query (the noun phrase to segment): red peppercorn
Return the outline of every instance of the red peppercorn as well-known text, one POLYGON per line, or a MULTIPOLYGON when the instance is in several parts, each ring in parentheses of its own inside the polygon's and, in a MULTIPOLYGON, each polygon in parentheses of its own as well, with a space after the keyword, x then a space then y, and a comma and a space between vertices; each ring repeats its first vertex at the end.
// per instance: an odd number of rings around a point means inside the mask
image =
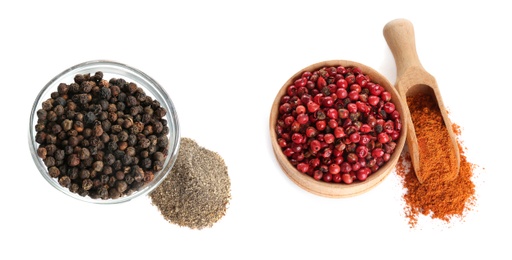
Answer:
POLYGON ((346 82, 347 80, 348 85, 350 85, 354 83, 355 83, 355 75, 353 74, 347 74, 345 77, 346 82))
MULTIPOLYGON (((334 164, 342 165, 340 164, 343 163, 344 160, 342 156, 340 155, 336 155, 338 156, 334 155, 336 156, 333 161, 334 164)), ((333 153, 336 153, 337 150, 335 150, 337 149, 333 150, 333 153)))
POLYGON ((290 104, 288 103, 284 103, 280 105, 279 109, 279 113, 282 114, 286 114, 290 112, 291 110, 292 109, 290 104))
MULTIPOLYGON (((303 114, 307 112, 306 107, 303 105, 298 105, 295 109, 296 113, 299 114, 303 114)), ((302 104, 302 101, 301 102, 302 104)))
POLYGON ((358 94, 361 93, 362 88, 361 87, 359 84, 355 83, 351 85, 350 85, 349 89, 352 91, 354 91, 358 93, 358 94))
POLYGON ((390 114, 395 111, 395 106, 394 104, 390 102, 386 102, 384 105, 384 111, 389 114, 390 114))
POLYGON ((297 144, 299 144, 303 142, 304 138, 302 134, 298 133, 296 133, 292 134, 292 138, 291 136, 293 142, 297 144))
POLYGON ((378 158, 383 156, 384 154, 384 150, 383 152, 382 148, 375 148, 372 152, 372 157, 374 158, 378 158))
POLYGON ((338 88, 335 93, 337 97, 337 98, 342 99, 346 98, 347 96, 348 98, 348 93, 346 89, 347 88, 338 88))
POLYGON ((319 131, 321 131, 325 130, 325 129, 327 125, 325 121, 326 120, 321 120, 317 121, 315 125, 316 125, 316 129, 319 131))
POLYGON ((332 180, 332 174, 330 173, 325 173, 322 178, 323 181, 327 182, 331 182, 332 180))
POLYGON ((320 105, 319 104, 314 102, 315 101, 309 101, 307 104, 308 112, 313 113, 317 111, 320 107, 320 105))
POLYGON ((295 96, 297 92, 297 87, 294 85, 290 85, 287 90, 287 94, 290 96, 295 96))
POLYGON ((306 137, 311 138, 311 137, 315 137, 316 136, 318 132, 317 129, 311 126, 307 127, 307 128, 305 132, 306 136, 306 137))
POLYGON ((378 134, 377 138, 379 143, 384 144, 389 142, 390 140, 390 138, 388 134, 384 132, 382 132, 378 134))
POLYGON ((329 173, 333 174, 337 174, 340 173, 341 168, 340 167, 338 164, 332 163, 334 164, 329 165, 329 173))
POLYGON ((346 161, 351 164, 353 164, 357 162, 359 158, 357 156, 354 152, 356 151, 352 152, 351 152, 347 154, 346 161))
POLYGON ((362 133, 368 133, 372 130, 370 126, 367 124, 362 124, 359 130, 362 133))
POLYGON ((318 76, 317 82, 316 84, 318 89, 321 89, 327 85, 327 83, 325 79, 321 76, 319 78, 318 76))
POLYGON ((336 109, 332 108, 331 108, 327 110, 326 115, 329 118, 333 119, 337 119, 338 117, 338 111, 336 109))
POLYGON ((306 77, 302 77, 300 78, 296 80, 295 80, 294 84, 297 88, 301 87, 305 87, 307 82, 308 81, 306 77))
POLYGON ((297 170, 298 170, 303 173, 306 173, 309 169, 309 165, 306 163, 302 163, 302 162, 298 164, 297 165, 297 170))
POLYGON ((310 101, 312 100, 312 96, 309 94, 305 94, 301 96, 300 101, 301 99, 301 104, 303 104, 307 105, 309 102, 310 101))
POLYGON ((287 147, 287 143, 286 140, 285 140, 282 138, 278 138, 278 143, 281 148, 283 148, 287 147))
POLYGON ((314 170, 313 178, 317 180, 321 180, 323 176, 323 174, 320 170, 316 170, 315 172, 314 170))
POLYGON ((322 101, 322 105, 325 107, 332 107, 334 104, 334 100, 331 96, 327 96, 325 97, 324 97, 322 101))
POLYGON ((310 148, 313 153, 317 153, 321 149, 321 145, 320 141, 316 140, 312 140, 310 144, 310 148))
POLYGON ((356 148, 356 153, 359 158, 365 158, 368 154, 368 148, 366 146, 362 145, 361 145, 356 148))
POLYGON ((371 95, 380 96, 381 94, 384 90, 384 89, 381 85, 377 84, 374 84, 369 88, 370 92, 371 95))
POLYGON ((400 136, 400 132, 398 131, 393 131, 390 135, 391 140, 395 141, 398 140, 399 136, 400 136))
POLYGON ((332 179, 333 182, 337 183, 341 183, 342 181, 342 179, 341 174, 333 174, 332 179))
POLYGON ((332 149, 331 149, 328 147, 324 149, 323 152, 322 156, 325 158, 330 158, 332 154, 332 149))
POLYGON ((300 114, 298 115, 297 116, 296 120, 299 124, 303 125, 307 124, 309 121, 309 116, 306 114, 300 114))
POLYGON ((358 143, 360 141, 360 137, 361 137, 359 133, 357 132, 356 132, 350 135, 350 141, 353 143, 358 143))
POLYGON ((353 181, 353 179, 349 173, 345 173, 341 174, 342 181, 347 184, 351 184, 353 181))
POLYGON ((293 154, 294 153, 292 149, 290 148, 285 148, 287 149, 283 150, 283 154, 287 157, 291 157, 293 154))
POLYGON ((309 160, 309 163, 311 168, 315 168, 319 166, 320 164, 320 159, 316 158, 312 158, 314 159, 309 160))
POLYGON ((341 138, 346 136, 344 129, 341 127, 336 127, 333 132, 336 139, 337 138, 341 138))
POLYGON ((329 133, 327 134, 325 134, 324 137, 324 142, 328 144, 330 144, 334 142, 335 140, 335 138, 333 134, 329 133))
POLYGON ((380 100, 380 98, 378 96, 374 95, 370 95, 367 100, 367 101, 371 106, 376 107, 378 104, 380 100))
POLYGON ((300 153, 302 151, 303 143, 306 140, 304 139, 305 140, 301 143, 295 143, 293 141, 290 145, 290 147, 293 151, 295 153, 300 153))
POLYGON ((351 167, 350 163, 346 162, 343 162, 340 166, 340 171, 344 173, 350 173, 348 172, 352 171, 352 167, 351 167))
POLYGON ((294 120, 290 127, 291 131, 294 132, 299 132, 301 127, 301 124, 298 122, 294 120))
POLYGON ((363 87, 365 87, 367 85, 368 81, 366 77, 362 74, 358 74, 356 77, 356 80, 357 84, 363 87))
POLYGON ((351 113, 347 110, 349 109, 340 108, 342 109, 338 109, 338 114, 339 118, 344 119, 348 118, 349 117, 349 113, 351 113))
POLYGON ((380 96, 381 99, 385 102, 387 102, 391 100, 391 93, 387 92, 388 91, 383 91, 380 96))
POLYGON ((370 169, 366 168, 362 168, 358 170, 356 176, 359 181, 363 181, 366 180, 370 172, 370 169))
POLYGON ((290 126, 295 120, 296 119, 292 116, 288 116, 284 118, 284 123, 286 126, 290 126))
POLYGON ((355 101, 359 100, 359 92, 355 91, 357 90, 353 90, 348 93, 348 98, 353 101, 355 101))
POLYGON ((349 113, 353 113, 357 112, 357 105, 354 103, 351 103, 347 104, 347 109, 349 113))
POLYGON ((327 123, 327 125, 332 129, 336 129, 334 128, 338 127, 338 121, 334 119, 330 119, 327 123))

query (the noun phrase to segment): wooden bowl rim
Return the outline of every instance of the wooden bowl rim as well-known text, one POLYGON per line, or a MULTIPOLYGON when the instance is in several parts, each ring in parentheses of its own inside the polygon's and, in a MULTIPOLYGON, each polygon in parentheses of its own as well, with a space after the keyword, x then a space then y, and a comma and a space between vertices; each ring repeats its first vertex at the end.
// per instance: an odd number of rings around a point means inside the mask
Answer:
POLYGON ((296 185, 309 192, 320 196, 332 198, 342 198, 351 197, 365 193, 375 187, 385 179, 394 168, 405 145, 406 135, 408 126, 406 122, 409 115, 406 112, 406 103, 400 96, 394 86, 380 73, 374 69, 368 66, 358 62, 347 60, 328 60, 312 64, 300 70, 287 80, 283 85, 277 94, 272 105, 269 122, 270 130, 270 135, 273 151, 280 166, 284 172, 296 185), (277 110, 282 97, 286 92, 287 87, 299 76, 305 71, 313 71, 321 68, 332 66, 359 67, 365 75, 369 75, 372 82, 378 83, 391 93, 393 102, 401 115, 402 129, 396 148, 389 161, 380 168, 377 172, 373 173, 363 182, 357 181, 351 184, 337 183, 329 183, 322 181, 317 181, 310 176, 300 172, 293 166, 282 152, 277 142, 277 135, 275 132, 275 124, 278 114, 277 110))

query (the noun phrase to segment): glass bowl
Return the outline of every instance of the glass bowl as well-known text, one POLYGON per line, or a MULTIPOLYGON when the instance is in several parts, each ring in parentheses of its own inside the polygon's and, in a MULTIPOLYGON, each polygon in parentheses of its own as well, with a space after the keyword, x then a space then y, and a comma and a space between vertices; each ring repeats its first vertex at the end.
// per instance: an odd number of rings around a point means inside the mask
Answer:
POLYGON ((37 96, 33 105, 30 116, 29 131, 29 146, 33 160, 42 176, 56 189, 67 195, 79 200, 92 203, 107 204, 126 202, 143 195, 147 195, 161 183, 172 168, 176 160, 179 148, 180 135, 178 117, 175 108, 171 99, 164 89, 152 78, 139 70, 124 64, 112 61, 102 60, 94 60, 78 64, 67 69, 60 73, 48 82, 42 89, 37 96), (168 151, 160 171, 154 172, 154 178, 132 193, 120 197, 115 199, 110 199, 93 198, 89 196, 84 196, 72 192, 66 187, 60 185, 57 179, 50 176, 47 167, 41 158, 37 155, 37 150, 39 146, 35 139, 37 133, 35 127, 38 121, 37 112, 41 107, 43 102, 50 98, 52 92, 56 92, 59 84, 64 83, 69 84, 74 82, 74 76, 77 74, 88 74, 93 75, 98 71, 103 72, 103 79, 108 81, 112 78, 121 78, 129 82, 136 83, 138 87, 143 89, 146 95, 159 102, 161 107, 165 109, 167 113, 163 118, 167 121, 167 126, 169 129, 167 136, 169 142, 167 147, 168 151))
POLYGON ((275 155, 278 162, 285 174, 296 184, 301 188, 316 195, 331 198, 343 198, 356 196, 369 191, 382 182, 394 168, 404 147, 406 137, 408 117, 408 113, 406 113, 406 104, 400 97, 397 91, 385 77, 377 71, 370 67, 354 61, 342 60, 329 60, 313 64, 299 71, 289 78, 281 88, 277 94, 271 107, 269 123, 271 144, 275 155), (279 114, 279 108, 282 97, 287 94, 287 89, 304 71, 315 71, 324 67, 338 67, 336 66, 353 67, 358 67, 376 83, 380 84, 387 91, 391 94, 392 100, 400 114, 400 120, 402 125, 400 137, 396 142, 396 147, 389 160, 376 171, 370 174, 366 180, 362 181, 355 181, 349 184, 319 181, 310 176, 305 173, 299 172, 284 154, 279 145, 277 140, 276 125, 279 114))

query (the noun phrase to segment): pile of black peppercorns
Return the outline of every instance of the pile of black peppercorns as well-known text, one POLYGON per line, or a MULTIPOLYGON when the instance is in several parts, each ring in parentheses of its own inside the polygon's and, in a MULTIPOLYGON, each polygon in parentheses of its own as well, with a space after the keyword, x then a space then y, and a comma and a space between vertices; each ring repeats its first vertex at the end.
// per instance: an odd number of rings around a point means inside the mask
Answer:
POLYGON ((108 81, 103 79, 103 73, 99 71, 94 74, 76 74, 72 84, 60 83, 56 91, 51 93, 51 97, 42 103, 41 107, 37 112, 37 119, 35 141, 39 144, 37 153, 47 167, 49 176, 57 179, 59 184, 74 193, 96 199, 114 199, 134 193, 153 180, 156 173, 161 170, 168 151, 168 138, 169 128, 165 119, 166 111, 159 102, 146 95, 142 88, 121 78, 113 78, 108 81))

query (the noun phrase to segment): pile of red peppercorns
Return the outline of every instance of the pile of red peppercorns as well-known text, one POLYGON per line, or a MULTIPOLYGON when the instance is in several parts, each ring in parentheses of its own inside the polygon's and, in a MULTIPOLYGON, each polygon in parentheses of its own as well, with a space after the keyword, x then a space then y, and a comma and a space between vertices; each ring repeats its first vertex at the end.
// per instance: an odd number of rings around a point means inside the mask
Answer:
POLYGON ((288 86, 285 94, 280 100, 276 125, 277 142, 284 154, 296 169, 320 181, 351 184, 355 181, 363 181, 388 161, 397 146, 397 142, 401 134, 401 128, 400 114, 391 99, 392 95, 382 86, 372 81, 369 76, 364 74, 360 67, 328 66, 315 71, 305 71, 288 86))

